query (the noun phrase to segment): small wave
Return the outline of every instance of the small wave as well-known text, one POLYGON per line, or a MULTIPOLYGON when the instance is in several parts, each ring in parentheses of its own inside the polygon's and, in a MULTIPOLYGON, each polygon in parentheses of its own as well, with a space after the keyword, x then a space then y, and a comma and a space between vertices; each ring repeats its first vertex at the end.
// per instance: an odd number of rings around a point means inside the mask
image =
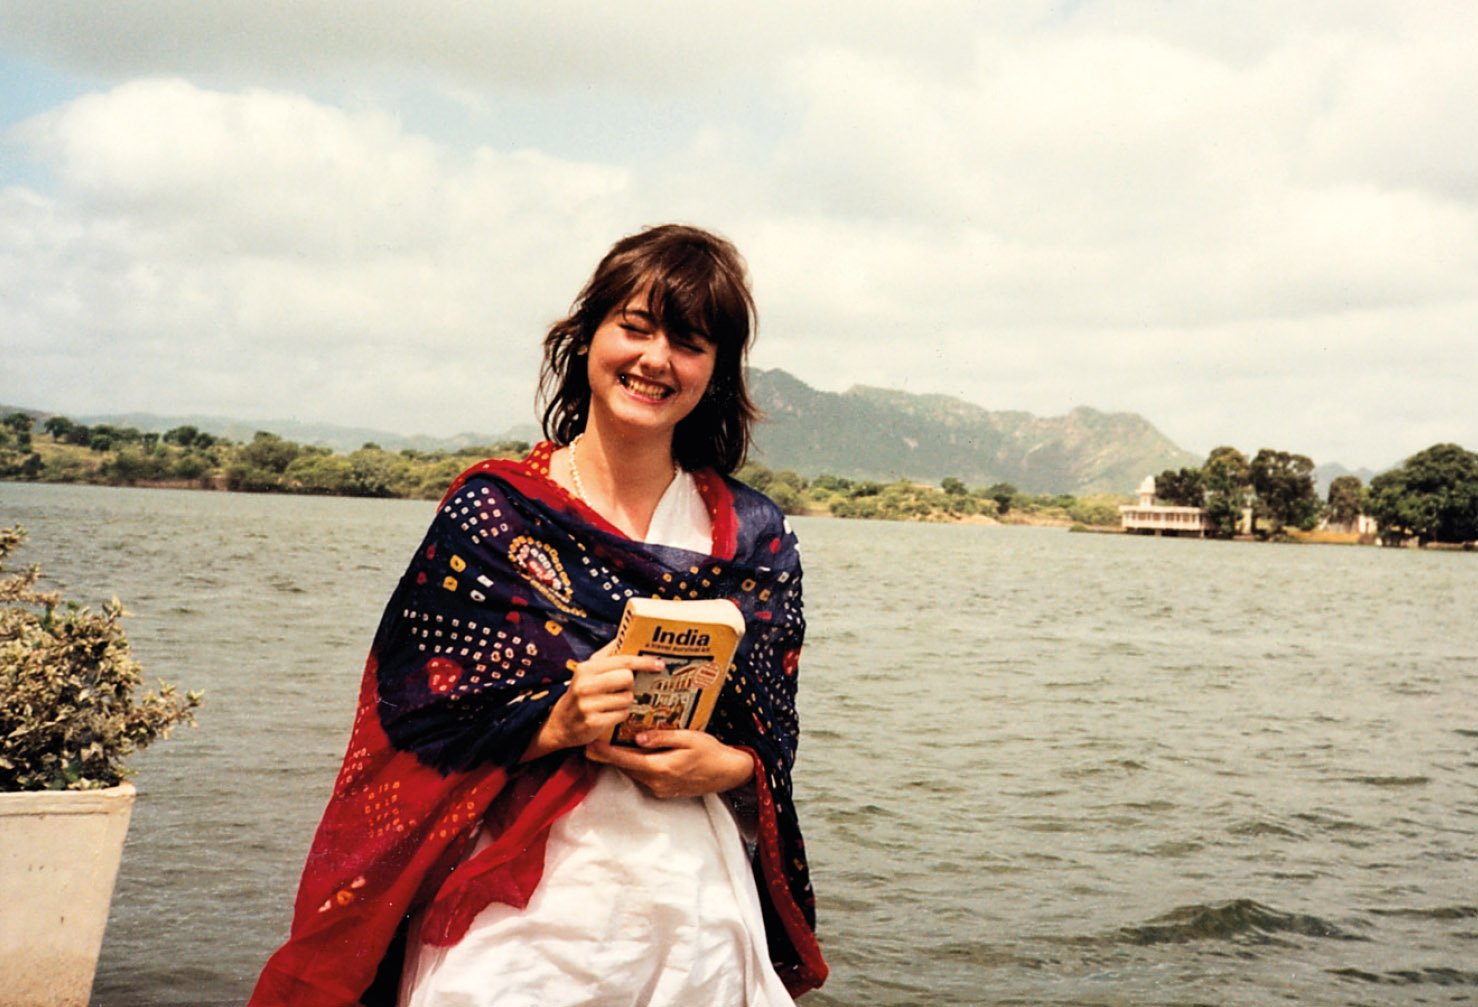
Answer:
POLYGON ((1168 841, 1157 844, 1150 848, 1149 853, 1156 857, 1176 858, 1191 855, 1200 851, 1204 848, 1200 842, 1185 840, 1187 841, 1168 841))
POLYGON ((1345 778, 1344 782, 1348 782, 1383 787, 1394 787, 1421 786, 1430 783, 1430 778, 1422 775, 1406 776, 1367 775, 1345 778))
POLYGON ((1311 937, 1346 940, 1362 940, 1366 938, 1348 932, 1328 921, 1314 915, 1286 913, 1249 899, 1240 899, 1213 905, 1198 904, 1177 908, 1140 926, 1120 928, 1119 939, 1127 943, 1147 945, 1205 940, 1224 940, 1245 943, 1265 943, 1273 941, 1278 934, 1292 934, 1311 937))
POLYGON ((1094 765, 1075 767, 1062 770, 1060 774, 1063 778, 1074 779, 1083 779, 1098 776, 1103 774, 1124 771, 1143 771, 1148 769, 1148 765, 1133 759, 1116 759, 1100 765, 1094 765))
POLYGON ((1478 986, 1478 973, 1447 967, 1425 967, 1418 969, 1392 970, 1381 973, 1373 973, 1353 968, 1333 969, 1331 974, 1372 984, 1393 985, 1409 985, 1430 984, 1444 986, 1478 986))
POLYGON ((1478 906, 1456 906, 1424 908, 1373 909, 1369 911, 1374 915, 1441 920, 1450 920, 1478 918, 1478 906))
POLYGON ((1035 970, 1043 967, 1044 963, 1041 959, 1025 956, 1013 951, 974 941, 950 941, 935 945, 930 952, 930 957, 979 968, 1022 968, 1035 970))
POLYGON ((1231 826, 1228 830, 1232 835, 1259 837, 1266 836, 1277 836, 1293 838, 1302 838, 1297 832, 1275 823, 1256 820, 1241 823, 1231 826))
POLYGON ((1371 826, 1343 818, 1336 818, 1317 813, 1301 813, 1294 816, 1298 819, 1324 831, 1336 833, 1351 832, 1368 832, 1373 830, 1371 826))

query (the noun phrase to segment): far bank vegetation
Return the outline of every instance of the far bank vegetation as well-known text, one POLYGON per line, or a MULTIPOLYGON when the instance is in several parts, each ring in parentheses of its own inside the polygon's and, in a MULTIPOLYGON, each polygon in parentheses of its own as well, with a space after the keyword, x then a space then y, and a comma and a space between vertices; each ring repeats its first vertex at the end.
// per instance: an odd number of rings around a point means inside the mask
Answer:
POLYGON ((1203 467, 1164 471, 1155 477, 1155 495, 1161 504, 1204 508, 1212 536, 1226 538, 1245 535, 1266 540, 1342 541, 1380 542, 1385 545, 1458 546, 1478 541, 1478 455, 1452 443, 1438 443, 1409 457, 1399 466, 1375 476, 1367 487, 1354 475, 1341 475, 1330 482, 1325 500, 1319 498, 1313 476, 1314 462, 1306 455, 1265 448, 1249 458, 1230 445, 1214 449, 1203 467))
MULTIPOLYGON (((320 445, 303 445, 263 430, 240 444, 185 425, 160 433, 100 424, 89 427, 55 415, 38 425, 25 413, 14 413, 0 422, 0 478, 46 482, 437 500, 456 475, 482 458, 521 458, 530 448, 525 441, 502 441, 452 451, 385 450, 372 442, 345 454, 320 445)), ((1122 498, 1111 493, 1084 497, 1024 494, 1007 482, 973 489, 952 476, 933 486, 902 479, 890 482, 851 479, 825 474, 809 478, 749 461, 735 476, 770 496, 789 514, 829 515, 846 518, 915 521, 1117 526, 1122 498)))

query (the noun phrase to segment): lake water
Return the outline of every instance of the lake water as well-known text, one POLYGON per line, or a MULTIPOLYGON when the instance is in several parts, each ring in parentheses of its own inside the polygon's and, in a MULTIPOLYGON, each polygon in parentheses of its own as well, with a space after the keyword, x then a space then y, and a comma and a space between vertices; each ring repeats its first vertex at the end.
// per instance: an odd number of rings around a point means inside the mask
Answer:
MULTIPOLYGON (((800 520, 811 632, 803 663, 797 792, 819 899, 820 934, 833 976, 807 1005, 1222 1005, 1447 1003, 1478 1001, 1478 557, 1464 554, 1074 535, 1051 529, 800 520)), ((0 484, 0 524, 24 523, 32 537, 22 554, 77 600, 125 599, 134 649, 152 675, 208 693, 197 730, 183 730, 137 759, 139 797, 94 992, 98 1006, 244 1000, 263 960, 284 936, 298 871, 343 751, 364 654, 382 604, 431 515, 431 503, 0 484)))

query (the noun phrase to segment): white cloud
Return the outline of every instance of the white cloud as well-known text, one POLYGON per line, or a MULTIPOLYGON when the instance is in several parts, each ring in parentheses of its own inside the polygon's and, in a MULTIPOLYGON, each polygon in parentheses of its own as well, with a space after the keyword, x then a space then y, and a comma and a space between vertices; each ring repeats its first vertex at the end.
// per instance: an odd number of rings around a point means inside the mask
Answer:
POLYGON ((34 381, 52 408, 136 408, 161 396, 264 416, 286 411, 431 430, 527 416, 538 336, 614 237, 668 218, 709 225, 733 237, 752 263, 763 324, 755 359, 831 389, 862 382, 957 394, 987 406, 1056 413, 1080 404, 1142 412, 1189 448, 1280 446, 1353 465, 1383 463, 1443 438, 1478 444, 1478 424, 1453 377, 1478 371, 1478 134, 1465 127, 1478 82, 1466 49, 1478 15, 1459 4, 1098 1, 1048 13, 1039 5, 748 5, 736 14, 693 5, 370 4, 349 19, 327 4, 145 2, 96 8, 49 0, 0 7, 0 27, 32 56, 118 78, 118 84, 53 109, 10 135, 49 167, 54 185, 8 189, 0 203, 0 318, 25 364, 0 363, 0 379, 34 381), (419 119, 429 85, 454 123, 419 119), (447 405, 468 400, 489 411, 479 420, 447 405))
POLYGON ((62 186, 56 197, 9 189, 0 208, 10 261, 1 316, 13 337, 11 365, 55 398, 38 404, 86 412, 154 403, 165 388, 175 410, 245 409, 258 416, 310 410, 326 418, 343 409, 360 421, 450 423, 452 408, 424 410, 425 403, 459 401, 483 412, 461 422, 484 426, 526 419, 538 333, 567 303, 585 263, 581 241, 603 242, 629 180, 620 168, 562 162, 531 152, 454 154, 406 131, 385 114, 350 115, 296 96, 260 91, 231 94, 206 91, 178 80, 154 80, 87 96, 21 126, 15 137, 53 165, 62 186), (382 401, 367 383, 351 398, 323 399, 322 375, 339 370, 427 378, 418 403, 404 386, 382 401), (68 380, 82 359, 81 380, 68 380))

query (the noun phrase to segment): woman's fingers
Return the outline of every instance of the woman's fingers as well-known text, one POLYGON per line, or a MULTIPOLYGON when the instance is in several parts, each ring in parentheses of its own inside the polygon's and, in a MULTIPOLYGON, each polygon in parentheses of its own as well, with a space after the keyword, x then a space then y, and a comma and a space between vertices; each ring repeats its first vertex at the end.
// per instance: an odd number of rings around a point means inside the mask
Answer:
POLYGON ((613 641, 602 647, 585 660, 576 664, 566 691, 556 702, 524 756, 526 761, 563 748, 580 747, 608 736, 615 726, 625 720, 634 704, 634 676, 637 671, 660 671, 665 665, 660 658, 627 654, 616 655, 613 641))
POLYGON ((594 741, 586 746, 587 758, 620 768, 658 798, 687 797, 730 790, 748 781, 753 774, 753 759, 747 752, 726 745, 707 733, 681 730, 654 730, 641 733, 637 739, 639 748, 611 745, 603 741, 594 741))
POLYGON ((634 681, 633 672, 627 668, 614 668, 603 671, 578 671, 572 679, 568 691, 580 698, 592 698, 616 694, 632 695, 634 681))
POLYGON ((607 644, 586 660, 577 664, 566 692, 551 711, 552 734, 545 739, 557 743, 557 747, 576 747, 605 736, 626 717, 634 703, 634 676, 636 671, 662 669, 661 659, 634 655, 614 655, 612 644, 607 644))
POLYGON ((576 665, 575 675, 602 673, 618 669, 624 669, 634 671, 662 671, 665 666, 661 658, 628 654, 614 655, 597 653, 590 658, 576 665))

